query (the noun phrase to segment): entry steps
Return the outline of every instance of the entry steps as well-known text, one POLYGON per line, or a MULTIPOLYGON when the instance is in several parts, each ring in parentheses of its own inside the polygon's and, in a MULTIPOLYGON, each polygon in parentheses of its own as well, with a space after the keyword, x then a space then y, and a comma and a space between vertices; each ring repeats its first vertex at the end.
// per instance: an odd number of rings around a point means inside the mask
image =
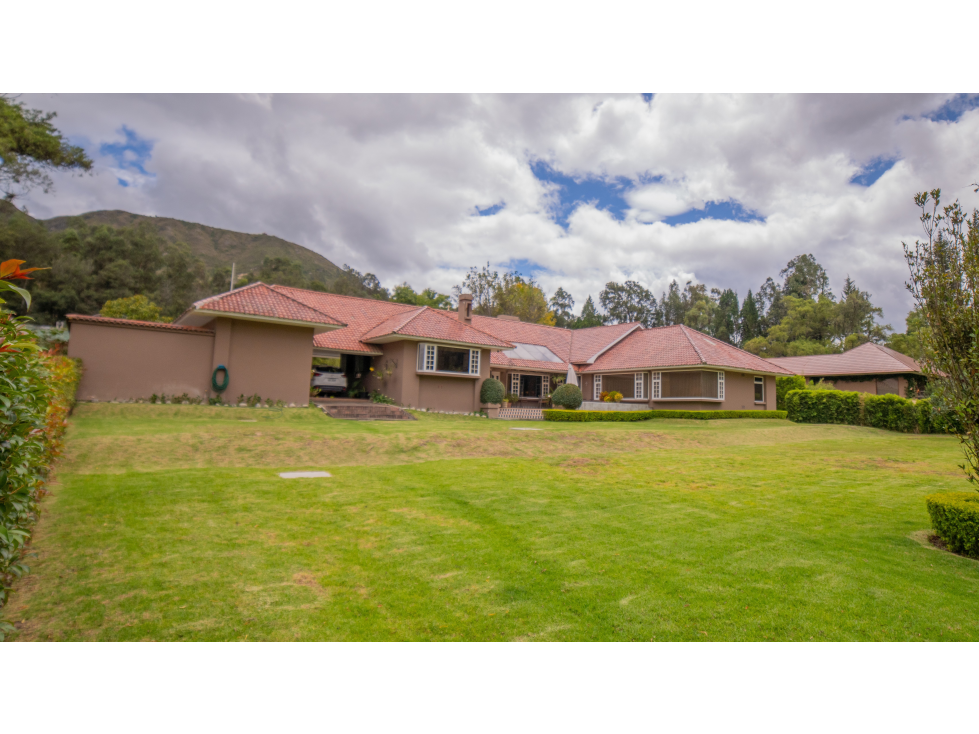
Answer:
POLYGON ((381 404, 371 404, 348 404, 326 405, 320 404, 319 407, 328 415, 333 418, 351 420, 417 420, 414 416, 397 406, 381 404))

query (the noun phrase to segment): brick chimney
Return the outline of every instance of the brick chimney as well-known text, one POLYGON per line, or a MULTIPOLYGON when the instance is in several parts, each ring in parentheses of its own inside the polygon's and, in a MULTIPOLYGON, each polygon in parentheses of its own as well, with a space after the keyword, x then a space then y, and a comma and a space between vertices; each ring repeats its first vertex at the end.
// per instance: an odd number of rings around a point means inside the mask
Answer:
POLYGON ((458 317, 461 322, 468 325, 471 325, 472 317, 472 294, 463 293, 458 296, 458 317))

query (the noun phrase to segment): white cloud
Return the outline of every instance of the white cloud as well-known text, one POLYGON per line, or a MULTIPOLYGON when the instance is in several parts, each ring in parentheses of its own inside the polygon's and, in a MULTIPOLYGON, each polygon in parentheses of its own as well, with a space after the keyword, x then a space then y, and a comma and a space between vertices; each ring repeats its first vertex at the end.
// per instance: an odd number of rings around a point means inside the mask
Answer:
POLYGON ((33 194, 25 203, 41 218, 107 208, 169 216, 236 230, 271 233, 312 248, 338 263, 376 272, 387 286, 407 280, 417 287, 451 288, 469 266, 526 259, 547 268, 539 277, 548 290, 563 286, 581 303, 611 279, 635 278, 659 294, 672 278, 735 288, 742 297, 800 252, 812 252, 827 268, 837 291, 848 273, 885 308, 887 319, 900 328, 909 305, 900 241, 920 236, 913 193, 939 186, 971 207, 979 201, 967 185, 979 177, 979 110, 968 111, 954 124, 920 118, 946 98, 934 95, 758 96, 658 96, 648 105, 638 96, 113 96, 27 95, 29 105, 57 111, 59 129, 94 146, 118 140, 122 125, 156 142, 145 169, 154 176, 126 189, 116 182, 119 167, 113 159, 97 156, 97 176, 59 177, 56 195, 33 194), (566 231, 552 220, 555 191, 535 178, 528 164, 539 158, 567 176, 625 177, 636 184, 626 197, 630 211, 620 220, 586 202, 571 214, 566 231), (765 222, 701 221, 672 228, 657 220, 721 200, 734 200, 763 217, 765 222), (869 189, 848 183, 867 163, 879 157, 901 159, 869 189), (506 206, 494 216, 474 217, 475 209, 503 202, 506 206))

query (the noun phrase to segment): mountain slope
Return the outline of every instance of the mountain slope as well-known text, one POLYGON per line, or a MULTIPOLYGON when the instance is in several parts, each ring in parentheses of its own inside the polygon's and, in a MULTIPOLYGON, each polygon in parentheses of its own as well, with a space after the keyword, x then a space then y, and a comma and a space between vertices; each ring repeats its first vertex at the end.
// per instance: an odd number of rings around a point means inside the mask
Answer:
POLYGON ((106 225, 114 227, 137 227, 143 224, 147 225, 168 243, 185 242, 193 253, 204 261, 208 268, 230 267, 233 261, 239 274, 259 269, 265 257, 284 257, 300 262, 307 277, 327 283, 335 280, 342 271, 337 265, 320 255, 304 247, 267 234, 251 234, 236 232, 170 218, 139 215, 123 211, 91 211, 76 217, 63 216, 41 221, 50 231, 61 231, 70 227, 73 219, 80 219, 91 226, 106 225))

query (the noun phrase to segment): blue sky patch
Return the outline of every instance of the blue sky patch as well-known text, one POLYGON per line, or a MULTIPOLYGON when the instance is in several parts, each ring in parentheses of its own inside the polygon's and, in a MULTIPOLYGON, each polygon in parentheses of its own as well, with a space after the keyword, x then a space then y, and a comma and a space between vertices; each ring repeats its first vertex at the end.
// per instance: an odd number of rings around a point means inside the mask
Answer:
POLYGON ((937 109, 925 114, 924 117, 933 121, 937 121, 956 122, 964 113, 973 109, 979 106, 979 94, 957 94, 947 101, 937 109))
POLYGON ((597 208, 608 212, 616 219, 621 220, 628 207, 623 195, 633 184, 625 176, 609 180, 593 176, 577 179, 558 172, 545 162, 537 160, 531 164, 532 171, 538 180, 554 184, 560 187, 557 192, 559 200, 554 213, 556 222, 563 227, 567 227, 569 216, 579 204, 594 203, 597 208))
POLYGON ((725 200, 721 201, 707 201, 703 209, 693 209, 678 215, 667 217, 661 221, 671 226, 691 223, 707 219, 747 222, 758 221, 765 222, 764 218, 755 212, 744 207, 741 203, 734 200, 725 200))
POLYGON ((505 208, 505 202, 500 202, 500 203, 484 208, 476 207, 477 214, 482 217, 494 215, 505 208))
POLYGON ((898 159, 896 158, 876 158, 863 167, 862 171, 851 178, 850 183, 856 184, 861 186, 868 187, 877 181, 880 177, 894 166, 898 159))
POLYGON ((653 100, 654 94, 652 93, 642 93, 641 95, 644 101, 648 104, 653 100))
POLYGON ((534 277, 535 272, 536 273, 548 270, 538 263, 527 259, 511 259, 510 261, 501 264, 501 268, 509 272, 516 272, 524 278, 529 278, 534 277))
MULTIPOLYGON (((148 172, 145 167, 151 157, 154 144, 153 141, 140 137, 135 131, 124 125, 118 132, 124 137, 124 142, 104 143, 100 145, 99 150, 100 154, 114 159, 119 169, 135 171, 145 176, 155 176, 155 174, 148 172)), ((127 185, 120 179, 120 185, 127 185)))

